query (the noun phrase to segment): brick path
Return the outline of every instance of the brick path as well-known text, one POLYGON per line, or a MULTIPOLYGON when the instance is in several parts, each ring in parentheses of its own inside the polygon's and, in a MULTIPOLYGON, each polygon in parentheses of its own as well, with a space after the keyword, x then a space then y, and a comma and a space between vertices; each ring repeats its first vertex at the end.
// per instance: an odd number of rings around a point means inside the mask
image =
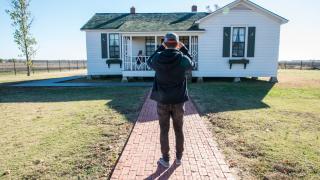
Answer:
POLYGON ((169 134, 170 142, 171 167, 168 170, 157 165, 157 161, 161 155, 160 148, 159 135, 160 131, 156 111, 156 103, 148 98, 145 102, 139 116, 136 124, 126 146, 119 160, 111 177, 111 179, 179 179, 235 179, 224 159, 224 157, 217 147, 217 143, 213 140, 211 132, 207 128, 205 124, 202 120, 193 104, 190 102, 186 102, 186 112, 184 118, 185 148, 182 165, 177 166, 173 163, 175 155, 175 146, 173 126, 171 125, 169 134))

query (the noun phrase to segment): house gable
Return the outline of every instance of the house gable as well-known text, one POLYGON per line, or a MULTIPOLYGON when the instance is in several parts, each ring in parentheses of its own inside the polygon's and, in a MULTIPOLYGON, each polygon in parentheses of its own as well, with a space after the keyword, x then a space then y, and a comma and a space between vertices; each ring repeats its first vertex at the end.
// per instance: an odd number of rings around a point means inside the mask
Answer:
POLYGON ((196 23, 200 23, 205 20, 211 17, 214 17, 215 15, 223 13, 226 14, 231 10, 241 10, 254 11, 263 15, 281 24, 284 24, 288 22, 288 20, 266 9, 248 0, 237 0, 213 12, 209 15, 202 18, 197 21, 196 22, 196 23))
POLYGON ((251 11, 252 9, 242 4, 238 4, 238 5, 230 9, 233 10, 246 10, 251 11))

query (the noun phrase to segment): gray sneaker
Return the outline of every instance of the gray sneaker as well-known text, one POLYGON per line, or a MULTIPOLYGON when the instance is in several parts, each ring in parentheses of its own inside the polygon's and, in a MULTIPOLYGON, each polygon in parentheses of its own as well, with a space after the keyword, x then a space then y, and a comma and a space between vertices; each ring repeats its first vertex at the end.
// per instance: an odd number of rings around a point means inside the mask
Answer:
POLYGON ((167 161, 166 161, 162 158, 161 157, 158 161, 158 164, 161 164, 163 167, 168 168, 170 167, 170 163, 167 161))
POLYGON ((175 162, 176 165, 181 165, 182 161, 181 159, 176 159, 175 162))

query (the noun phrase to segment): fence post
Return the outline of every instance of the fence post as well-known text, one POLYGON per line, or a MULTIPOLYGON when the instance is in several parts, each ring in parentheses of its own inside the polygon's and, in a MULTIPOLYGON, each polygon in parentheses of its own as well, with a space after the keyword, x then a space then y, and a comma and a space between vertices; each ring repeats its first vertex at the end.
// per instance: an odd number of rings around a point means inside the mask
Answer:
POLYGON ((13 60, 14 68, 14 72, 16 76, 16 67, 15 60, 13 60))
POLYGON ((77 59, 77 69, 79 69, 79 61, 77 59))
POLYGON ((61 63, 59 59, 59 70, 61 73, 61 63))
POLYGON ((311 69, 314 69, 314 60, 312 60, 311 63, 311 69))
POLYGON ((284 65, 285 69, 287 69, 286 65, 286 61, 284 61, 284 65))
POLYGON ((46 63, 47 65, 47 72, 49 72, 49 64, 48 59, 46 63))
POLYGON ((302 59, 300 65, 300 70, 302 70, 302 59))
POLYGON ((69 72, 71 69, 70 64, 70 60, 68 60, 69 68, 69 72))

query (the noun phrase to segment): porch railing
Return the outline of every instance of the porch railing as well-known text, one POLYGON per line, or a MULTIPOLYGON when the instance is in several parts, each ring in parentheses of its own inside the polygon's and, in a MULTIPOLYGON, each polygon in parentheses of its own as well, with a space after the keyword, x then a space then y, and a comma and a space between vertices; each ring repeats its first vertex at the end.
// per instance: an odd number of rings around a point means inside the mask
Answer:
POLYGON ((125 56, 124 59, 124 70, 127 71, 152 71, 152 70, 147 64, 147 60, 148 60, 150 56, 125 56))
MULTIPOLYGON (((147 60, 148 60, 150 56, 125 56, 124 59, 124 70, 127 71, 152 71, 152 70, 147 64, 147 60)), ((198 68, 198 62, 196 59, 195 64, 195 68, 194 66, 193 70, 197 70, 198 68)))

